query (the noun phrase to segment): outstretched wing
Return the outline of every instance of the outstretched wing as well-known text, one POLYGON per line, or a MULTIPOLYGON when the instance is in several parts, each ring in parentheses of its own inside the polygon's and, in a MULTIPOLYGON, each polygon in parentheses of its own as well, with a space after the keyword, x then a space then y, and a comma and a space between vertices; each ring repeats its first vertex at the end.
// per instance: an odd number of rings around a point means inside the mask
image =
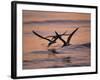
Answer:
MULTIPOLYGON (((65 34, 68 32, 66 31, 63 33, 58 35, 65 36, 70 34, 65 34)), ((46 36, 46 38, 48 38, 52 37, 53 38, 57 36, 55 35, 51 36, 46 36)))
POLYGON ((47 36, 44 38, 49 38, 54 37, 56 36, 47 36))
POLYGON ((41 38, 46 40, 51 41, 51 40, 44 37, 37 33, 33 30, 32 32, 37 36, 41 38))
POLYGON ((63 42, 63 46, 61 47, 66 46, 66 41, 64 39, 63 40, 61 36, 63 35, 60 35, 55 31, 56 34, 59 39, 63 42))
POLYGON ((51 44, 55 43, 58 38, 64 43, 64 47, 66 44, 66 42, 62 39, 61 35, 62 36, 66 34, 66 30, 63 34, 58 34, 55 30, 56 35, 54 36, 52 36, 52 43, 51 41, 48 45, 48 48, 51 44))
POLYGON ((53 44, 57 42, 55 41, 59 38, 56 36, 51 40, 53 41, 50 41, 49 45, 48 43, 48 47, 53 44))
POLYGON ((60 35, 66 35, 67 31, 66 31, 62 34, 60 35))
POLYGON ((72 37, 79 28, 76 28, 69 36, 67 39, 67 45, 71 44, 70 43, 70 41, 72 37))

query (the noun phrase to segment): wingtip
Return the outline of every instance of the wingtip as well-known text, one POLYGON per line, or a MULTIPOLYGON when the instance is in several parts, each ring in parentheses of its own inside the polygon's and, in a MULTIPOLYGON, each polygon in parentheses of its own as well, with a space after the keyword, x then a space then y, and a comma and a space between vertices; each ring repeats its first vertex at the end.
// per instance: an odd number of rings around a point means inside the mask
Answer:
POLYGON ((79 29, 79 27, 75 28, 78 29, 79 29))
POLYGON ((36 31, 32 30, 33 33, 36 31))

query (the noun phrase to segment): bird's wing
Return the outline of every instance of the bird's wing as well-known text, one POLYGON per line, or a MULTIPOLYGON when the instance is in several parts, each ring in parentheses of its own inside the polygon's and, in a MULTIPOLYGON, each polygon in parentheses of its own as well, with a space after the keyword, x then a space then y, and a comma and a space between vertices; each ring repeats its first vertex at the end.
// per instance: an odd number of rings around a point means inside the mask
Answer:
POLYGON ((63 43, 63 45, 66 45, 66 41, 63 39, 62 39, 61 35, 59 35, 55 30, 55 32, 57 36, 63 43))
POLYGON ((46 40, 51 41, 51 40, 44 37, 37 33, 33 30, 32 32, 37 36, 41 38, 46 40))
POLYGON ((70 34, 66 34, 67 32, 67 30, 63 33, 59 35, 64 36, 68 36, 70 34))
POLYGON ((64 35, 68 32, 66 30, 64 33, 61 34, 64 35))
MULTIPOLYGON (((59 35, 63 36, 70 35, 65 33, 67 33, 67 31, 66 31, 63 33, 59 35)), ((51 36, 47 36, 44 38, 48 38, 52 37, 53 38, 57 36, 55 35, 51 36)))
POLYGON ((44 38, 48 38, 53 37, 55 36, 47 36, 44 38))
POLYGON ((56 43, 56 41, 58 38, 59 37, 56 36, 52 37, 51 41, 52 40, 48 45, 48 47, 54 43, 56 43))
POLYGON ((79 28, 76 28, 69 36, 67 40, 67 44, 70 44, 70 41, 72 37, 79 28))

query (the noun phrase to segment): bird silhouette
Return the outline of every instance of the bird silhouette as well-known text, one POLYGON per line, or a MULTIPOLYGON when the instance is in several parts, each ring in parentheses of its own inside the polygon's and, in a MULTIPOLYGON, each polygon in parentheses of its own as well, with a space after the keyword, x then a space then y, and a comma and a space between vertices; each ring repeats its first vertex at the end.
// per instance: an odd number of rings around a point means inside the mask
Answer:
POLYGON ((77 28, 70 34, 66 34, 67 31, 63 32, 65 33, 59 34, 59 33, 55 31, 55 34, 57 35, 44 37, 43 36, 37 33, 33 30, 32 32, 37 36, 48 41, 49 43, 48 42, 48 47, 53 44, 56 43, 57 38, 58 39, 60 39, 63 43, 62 47, 67 46, 71 45, 70 44, 71 39, 72 37, 79 28, 77 28), (68 36, 67 41, 66 41, 61 37, 64 36, 68 36), (53 37, 51 39, 47 39, 50 37, 53 37))
POLYGON ((79 28, 77 28, 70 34, 69 35, 66 42, 65 40, 64 40, 61 35, 59 35, 55 30, 55 33, 58 37, 63 43, 62 47, 67 46, 71 45, 70 44, 71 39, 72 37, 79 28))
MULTIPOLYGON (((56 41, 58 38, 58 36, 57 35, 44 37, 41 35, 37 33, 33 30, 32 32, 37 36, 48 41, 49 43, 48 42, 48 47, 54 43, 56 43, 56 41), (52 39, 47 39, 50 37, 52 37, 52 39)), ((70 35, 65 33, 68 31, 66 31, 62 34, 58 34, 61 36, 66 35, 70 35)))
POLYGON ((67 43, 66 45, 70 45, 70 42, 72 37, 79 28, 77 28, 68 36, 67 40, 66 44, 67 43))
POLYGON ((53 39, 53 41, 49 39, 44 37, 37 33, 33 30, 32 32, 39 37, 48 41, 49 41, 48 46, 48 47, 52 44, 56 42, 57 38, 56 37, 54 41, 53 39))

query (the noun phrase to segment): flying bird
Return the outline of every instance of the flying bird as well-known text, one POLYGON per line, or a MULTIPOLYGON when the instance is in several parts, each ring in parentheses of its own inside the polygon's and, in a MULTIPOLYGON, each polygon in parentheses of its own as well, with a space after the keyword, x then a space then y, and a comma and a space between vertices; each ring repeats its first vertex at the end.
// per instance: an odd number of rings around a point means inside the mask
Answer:
POLYGON ((70 45, 70 42, 72 37, 79 28, 77 28, 68 36, 67 40, 66 44, 67 43, 66 45, 70 45))
MULTIPOLYGON (((44 37, 37 33, 33 30, 32 32, 37 36, 48 41, 49 41, 48 46, 48 47, 54 43, 56 43, 56 41, 58 38, 58 36, 57 35, 44 37), (52 37, 52 39, 47 39, 50 37, 52 37)), ((68 31, 66 31, 62 34, 58 34, 61 36, 66 35, 70 35, 65 33, 68 31)))
POLYGON ((67 46, 71 45, 70 44, 71 39, 72 37, 79 28, 77 28, 70 34, 66 34, 67 31, 63 32, 65 33, 59 34, 57 34, 59 33, 55 31, 55 33, 56 35, 44 37, 41 35, 37 33, 33 30, 32 32, 37 36, 48 41, 49 43, 48 42, 48 47, 57 42, 55 41, 58 39, 60 39, 63 43, 62 47, 67 46), (64 36, 68 36, 67 41, 66 41, 61 37, 64 36), (51 37, 51 39, 47 39, 50 37, 51 37))
POLYGON ((61 47, 68 46, 70 45, 70 41, 72 37, 79 28, 76 28, 68 37, 66 42, 64 39, 60 36, 62 35, 59 35, 55 30, 55 32, 59 39, 63 42, 63 46, 61 47))

